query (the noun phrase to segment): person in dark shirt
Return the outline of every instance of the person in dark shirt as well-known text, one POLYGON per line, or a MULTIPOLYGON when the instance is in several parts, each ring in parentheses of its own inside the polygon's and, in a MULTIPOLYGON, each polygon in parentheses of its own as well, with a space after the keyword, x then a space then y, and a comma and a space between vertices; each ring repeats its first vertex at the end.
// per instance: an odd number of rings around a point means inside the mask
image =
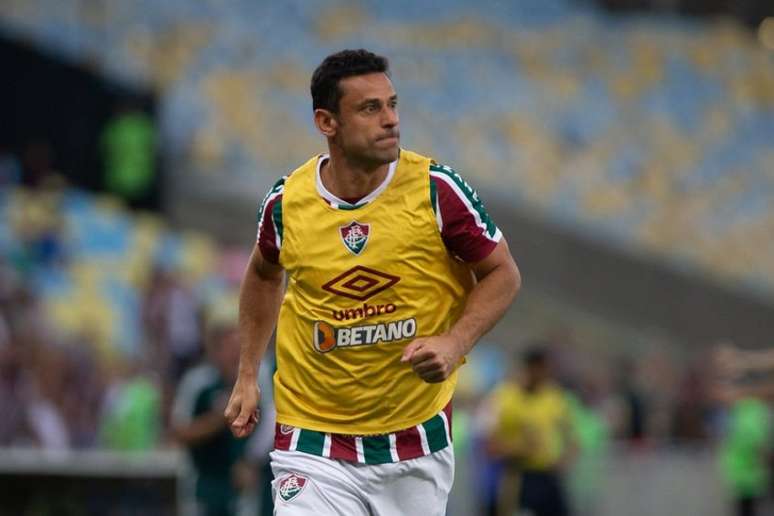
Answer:
POLYGON ((196 475, 195 495, 200 514, 207 516, 231 516, 235 514, 241 490, 253 487, 256 481, 255 474, 246 459, 246 440, 234 438, 226 425, 223 413, 231 389, 236 378, 239 353, 239 344, 235 322, 213 324, 209 330, 206 343, 207 359, 205 363, 188 371, 180 382, 173 408, 172 425, 174 437, 188 450, 196 475))

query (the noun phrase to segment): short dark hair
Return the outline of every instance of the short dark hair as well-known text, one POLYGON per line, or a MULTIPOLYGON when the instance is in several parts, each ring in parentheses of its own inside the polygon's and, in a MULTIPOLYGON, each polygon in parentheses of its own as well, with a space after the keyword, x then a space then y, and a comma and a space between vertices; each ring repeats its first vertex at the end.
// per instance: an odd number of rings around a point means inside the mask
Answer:
POLYGON ((311 92, 313 109, 324 109, 334 112, 338 112, 339 104, 342 94, 338 84, 340 80, 348 77, 372 73, 386 73, 389 77, 389 63, 387 58, 373 53, 364 49, 352 50, 346 49, 326 57, 313 73, 311 81, 311 92))

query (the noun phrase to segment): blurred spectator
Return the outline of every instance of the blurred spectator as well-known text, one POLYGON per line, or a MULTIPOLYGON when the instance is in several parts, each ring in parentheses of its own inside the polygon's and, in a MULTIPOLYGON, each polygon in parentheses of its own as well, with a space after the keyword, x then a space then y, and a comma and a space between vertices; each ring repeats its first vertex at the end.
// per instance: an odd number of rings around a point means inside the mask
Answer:
POLYGON ((676 398, 672 410, 671 427, 670 431, 671 439, 677 443, 695 445, 700 444, 709 438, 710 432, 709 426, 711 411, 709 403, 705 374, 706 367, 695 365, 686 371, 676 393, 676 398))
POLYGON ((729 412, 720 452, 720 461, 722 476, 734 500, 736 514, 740 516, 751 516, 768 513, 762 506, 772 480, 770 459, 774 437, 769 402, 774 399, 774 350, 747 351, 736 348, 730 343, 722 343, 714 349, 712 365, 716 376, 715 394, 720 401, 729 404, 729 412))
POLYGON ((0 346, 0 404, 3 408, 4 415, 0 420, 0 446, 30 445, 36 443, 27 415, 27 402, 30 382, 29 373, 21 364, 21 359, 18 347, 14 345, 9 340, 5 340, 0 346))
POLYGON ((63 240, 63 220, 61 216, 61 195, 64 190, 65 183, 62 177, 51 173, 39 183, 36 193, 27 197, 27 201, 22 209, 13 218, 14 232, 19 241, 19 253, 17 259, 22 269, 26 270, 32 267, 41 267, 61 265, 65 260, 65 248, 63 240))
POLYGON ((143 372, 138 363, 131 363, 124 366, 126 372, 120 372, 119 380, 106 392, 104 413, 100 431, 101 442, 108 448, 128 451, 149 450, 158 445, 161 429, 160 404, 160 393, 155 381, 150 378, 148 374, 143 372))
MULTIPOLYGON (((478 405, 471 409, 470 435, 470 465, 472 480, 472 487, 477 496, 476 504, 479 514, 485 516, 497 516, 498 494, 500 479, 502 475, 504 458, 495 449, 493 436, 499 419, 498 409, 500 400, 501 385, 497 385, 479 400, 478 405)), ((456 404, 453 416, 453 431, 457 433, 456 410, 456 404)))
POLYGON ((498 387, 494 398, 497 421, 493 430, 492 443, 493 452, 504 459, 505 467, 499 489, 498 515, 511 515, 517 507, 528 509, 536 516, 562 516, 571 514, 565 492, 563 475, 575 452, 575 442, 570 419, 571 415, 566 394, 553 380, 547 349, 541 342, 530 346, 523 356, 523 373, 520 378, 513 378, 498 387))
POLYGON ((175 385, 186 370, 199 359, 201 352, 200 318, 201 308, 190 289, 171 271, 158 268, 154 271, 145 295, 144 308, 144 317, 147 337, 153 348, 152 352, 155 364, 166 364, 165 374, 175 385))
POLYGON ((156 130, 150 117, 131 103, 127 103, 118 107, 116 114, 109 120, 102 133, 100 142, 105 168, 105 186, 107 191, 125 200, 132 207, 148 209, 157 209, 156 180, 156 130))
MULTIPOLYGON (((104 403, 105 383, 106 379, 101 365, 93 352, 95 345, 84 338, 78 338, 68 342, 65 348, 65 353, 68 359, 68 365, 63 381, 66 386, 62 394, 62 413, 68 427, 73 448, 90 448, 98 445, 98 436, 100 418, 104 403)), ((153 432, 153 427, 149 425, 143 432, 153 432)), ((146 419, 131 424, 151 423, 146 419)))
POLYGON ((727 434, 723 441, 720 457, 723 477, 734 499, 738 516, 754 516, 758 514, 759 506, 768 489, 770 481, 770 474, 768 462, 768 454, 771 449, 771 420, 768 406, 760 400, 750 397, 742 397, 732 403, 728 424, 727 434))
POLYGON ((577 394, 567 394, 574 439, 577 444, 577 451, 568 480, 574 511, 580 516, 591 516, 599 513, 600 503, 603 493, 605 472, 604 468, 609 451, 610 442, 615 415, 611 410, 611 402, 605 388, 603 375, 589 375, 581 380, 577 394))
POLYGON ((62 382, 63 356, 58 350, 50 346, 44 347, 38 342, 27 342, 24 349, 15 344, 5 345, 0 352, 0 399, 2 403, 4 416, 0 420, 0 444, 8 446, 36 446, 49 449, 63 449, 70 447, 70 437, 68 428, 60 407, 61 397, 64 387, 62 382))
POLYGON ((636 367, 633 361, 624 358, 620 363, 618 369, 618 380, 617 391, 621 397, 624 407, 624 415, 620 432, 620 436, 633 444, 641 444, 645 441, 648 418, 648 408, 645 397, 637 383, 636 367))
POLYGON ((235 322, 216 321, 209 324, 206 346, 206 363, 188 371, 180 382, 173 408, 172 421, 172 431, 177 440, 187 448, 197 477, 195 491, 196 500, 202 514, 206 516, 230 516, 235 515, 241 492, 253 489, 257 483, 256 473, 246 460, 247 440, 234 438, 227 427, 223 414, 230 391, 236 379, 240 346, 235 322))
POLYGON ((70 440, 69 429, 61 409, 62 405, 62 398, 67 389, 65 381, 65 375, 68 364, 67 358, 60 347, 53 345, 45 345, 41 342, 36 342, 28 352, 31 353, 33 378, 30 394, 27 401, 30 421, 33 431, 42 447, 55 449, 66 448, 70 447, 70 440))

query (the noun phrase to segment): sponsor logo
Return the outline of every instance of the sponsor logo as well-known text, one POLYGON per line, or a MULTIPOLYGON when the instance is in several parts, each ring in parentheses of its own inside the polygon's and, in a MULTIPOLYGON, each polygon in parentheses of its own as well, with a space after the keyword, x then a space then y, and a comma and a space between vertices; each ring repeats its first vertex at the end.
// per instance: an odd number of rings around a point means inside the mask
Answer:
POLYGON ((398 341, 414 337, 417 333, 417 324, 414 318, 400 320, 377 324, 346 327, 335 327, 323 321, 317 321, 314 325, 314 348, 321 353, 326 353, 336 348, 378 344, 398 341))
POLYGON ((344 297, 360 301, 364 301, 385 290, 391 287, 400 281, 399 277, 385 273, 366 267, 359 265, 351 268, 323 285, 322 289, 331 293, 344 297))
POLYGON ((340 227, 339 231, 342 241, 347 249, 356 256, 361 254, 365 248, 370 234, 370 225, 358 223, 357 221, 353 221, 349 225, 340 227))
POLYGON ((283 501, 290 502, 300 494, 303 490, 308 481, 305 477, 293 473, 280 480, 278 488, 278 492, 283 501))
POLYGON ((364 303, 361 307, 346 309, 332 310, 332 314, 335 319, 339 321, 348 320, 354 320, 372 317, 378 315, 387 314, 391 314, 395 312, 397 308, 394 303, 371 305, 364 303))

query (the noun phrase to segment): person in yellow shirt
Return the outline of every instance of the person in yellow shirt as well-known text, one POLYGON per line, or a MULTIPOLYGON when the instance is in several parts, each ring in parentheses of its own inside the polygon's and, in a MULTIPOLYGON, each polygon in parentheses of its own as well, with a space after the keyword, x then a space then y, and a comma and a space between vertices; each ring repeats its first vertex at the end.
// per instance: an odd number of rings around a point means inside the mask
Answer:
POLYGON ((523 375, 505 382, 493 392, 492 403, 496 416, 492 434, 492 449, 494 454, 502 459, 505 466, 499 489, 498 514, 511 515, 518 506, 531 511, 536 516, 566 516, 570 513, 563 486, 562 474, 573 453, 574 447, 571 428, 569 407, 565 392, 552 379, 547 351, 541 343, 529 347, 523 356, 523 375))
POLYGON ((346 515, 399 514, 444 515, 455 466, 451 443, 451 401, 459 367, 478 339, 499 320, 520 288, 520 274, 507 245, 475 190, 450 168, 399 146, 398 98, 390 79, 387 59, 364 50, 347 50, 328 56, 312 74, 311 89, 315 127, 327 139, 328 153, 316 155, 274 185, 261 204, 256 245, 242 283, 240 302, 241 353, 238 378, 224 414, 237 437, 249 435, 257 421, 256 371, 276 323, 276 370, 273 382, 277 424, 271 461, 276 515, 346 515))

